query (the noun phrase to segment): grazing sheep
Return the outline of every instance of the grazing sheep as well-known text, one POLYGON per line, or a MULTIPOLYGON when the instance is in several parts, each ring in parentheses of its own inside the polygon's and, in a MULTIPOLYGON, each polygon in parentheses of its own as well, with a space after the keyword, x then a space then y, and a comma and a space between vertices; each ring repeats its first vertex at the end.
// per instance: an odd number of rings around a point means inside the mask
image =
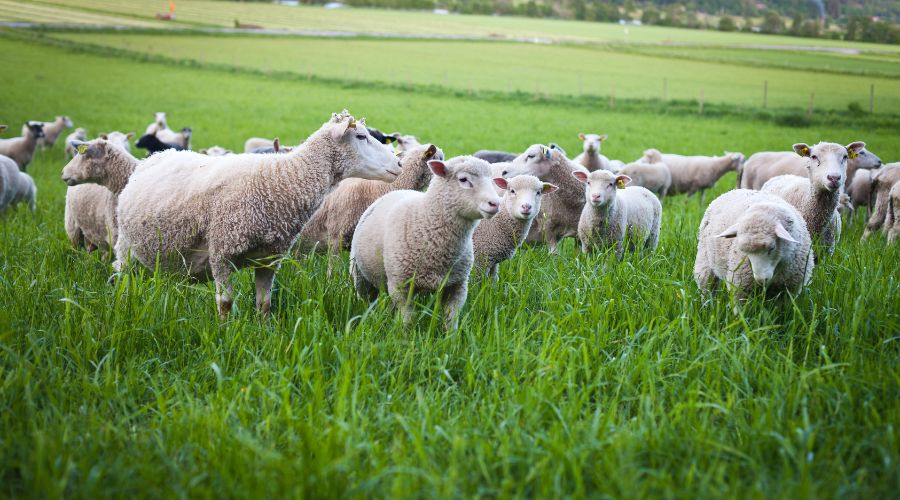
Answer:
POLYGON ((630 251, 642 247, 647 250, 654 251, 658 243, 661 221, 662 208, 658 199, 646 188, 638 186, 625 187, 632 180, 626 175, 620 175, 601 169, 590 173, 575 171, 572 176, 585 185, 584 193, 585 203, 578 223, 578 235, 582 245, 582 251, 587 254, 598 248, 604 250, 615 246, 618 260, 623 259, 626 237, 630 251))
POLYGON ((611 171, 612 169, 609 159, 600 153, 602 143, 609 137, 605 134, 600 135, 579 133, 579 138, 583 143, 583 152, 572 161, 584 167, 590 172, 601 169, 611 171))
POLYGON ((381 197, 364 212, 352 238, 350 261, 351 274, 357 293, 362 297, 375 298, 379 289, 384 286, 408 325, 411 318, 411 306, 408 302, 411 292, 435 292, 441 289, 447 330, 456 329, 458 313, 466 300, 469 275, 474 261, 472 235, 480 219, 493 217, 498 211, 500 200, 492 186, 489 163, 467 155, 447 161, 431 160, 428 164, 434 176, 426 192, 407 190, 394 191, 381 197))
POLYGON ((900 182, 895 182, 889 191, 888 202, 888 207, 886 219, 886 223, 884 227, 888 243, 894 243, 900 234, 900 182))
MULTIPOLYGON (((761 152, 751 155, 738 171, 738 188, 759 190, 770 179, 779 175, 796 175, 803 176, 807 175, 806 161, 793 152, 761 152)), ((875 169, 882 165, 881 159, 864 148, 852 157, 848 158, 846 179, 845 186, 851 186, 856 173, 860 169, 875 169)))
POLYGON ((115 270, 122 270, 129 254, 151 269, 157 262, 161 270, 208 279, 211 275, 216 285, 216 300, 220 317, 226 317, 232 306, 232 287, 229 277, 235 268, 255 266, 257 308, 267 315, 271 306, 271 289, 278 263, 278 256, 288 250, 328 191, 343 178, 356 177, 393 181, 400 173, 399 161, 390 149, 377 142, 367 133, 363 120, 358 122, 346 111, 336 114, 292 153, 280 155, 233 155, 213 157, 185 151, 167 151, 151 156, 134 173, 119 197, 118 216, 119 232, 115 247, 115 270))
POLYGON ((139 164, 138 160, 116 143, 102 139, 96 139, 90 142, 74 141, 72 145, 77 153, 62 171, 62 180, 68 185, 64 221, 65 229, 70 242, 76 248, 84 248, 89 252, 99 248, 109 253, 117 237, 117 220, 116 211, 119 195, 127 184, 130 177, 139 164))
POLYGON ((68 159, 75 157, 76 152, 75 148, 72 143, 74 141, 81 141, 79 142, 87 141, 87 133, 86 129, 82 128, 78 128, 67 136, 64 143, 64 148, 65 158, 68 159))
POLYGON ((613 171, 631 178, 631 183, 635 186, 641 186, 651 191, 661 198, 665 197, 671 187, 672 177, 668 167, 663 163, 644 163, 639 161, 626 165, 617 171, 614 169, 613 171))
POLYGON ((744 155, 739 153, 728 153, 720 157, 696 156, 685 156, 674 154, 663 154, 653 148, 644 152, 644 156, 639 161, 647 163, 663 163, 669 167, 672 181, 669 194, 687 193, 688 197, 699 191, 700 195, 700 205, 704 203, 705 190, 711 187, 727 172, 739 169, 744 160, 744 155))
POLYGON ((778 196, 786 200, 800 212, 806 222, 809 233, 823 245, 832 254, 841 230, 841 220, 837 210, 843 189, 848 157, 864 148, 865 144, 861 142, 854 142, 845 147, 835 143, 822 143, 811 147, 803 143, 795 144, 793 149, 805 160, 807 168, 807 176, 785 175, 775 177, 766 182, 761 191, 778 196))
POLYGON ((357 225, 362 215, 369 206, 386 193, 398 190, 413 190, 418 191, 427 186, 431 179, 431 171, 428 165, 428 160, 444 160, 443 152, 434 145, 426 145, 402 154, 400 161, 403 171, 397 179, 389 183, 377 180, 347 179, 326 195, 321 205, 301 231, 300 238, 303 249, 311 247, 327 249, 329 254, 328 271, 329 276, 333 267, 333 258, 340 254, 341 249, 349 249, 357 225))
POLYGON ((550 253, 556 253, 558 243, 564 238, 577 236, 578 226, 585 199, 583 185, 571 174, 575 171, 588 172, 582 166, 568 160, 563 151, 557 148, 537 144, 530 147, 512 162, 505 177, 528 174, 558 186, 558 192, 544 201, 532 229, 529 233, 526 242, 531 243, 547 243, 550 253))
POLYGON ((694 279, 702 292, 713 292, 721 280, 735 287, 738 300, 744 300, 754 287, 763 286, 769 291, 786 290, 797 293, 811 280, 813 267, 810 235, 801 214, 791 205, 777 196, 752 190, 740 189, 722 194, 709 205, 700 224, 697 253, 694 269, 694 279))
POLYGON ((198 150, 199 154, 204 154, 208 156, 224 156, 229 155, 234 153, 230 150, 217 145, 215 145, 208 148, 198 150))
POLYGON ((487 150, 479 150, 471 156, 481 159, 489 163, 512 162, 517 156, 515 154, 501 151, 487 150))
POLYGON ((874 179, 873 172, 877 172, 881 170, 872 170, 867 169, 863 170, 858 170, 851 183, 846 189, 850 197, 853 208, 858 208, 864 206, 868 209, 871 208, 872 204, 870 197, 872 193, 872 186, 874 179))
POLYGON ((117 131, 101 134, 97 137, 118 145, 128 152, 131 153, 130 139, 135 137, 135 132, 124 133, 117 131))
MULTIPOLYGON (((38 139, 37 144, 42 150, 54 146, 58 138, 64 129, 73 127, 73 121, 67 116, 56 116, 54 121, 50 122, 40 122, 43 126, 42 130, 44 135, 38 139)), ((22 135, 24 136, 27 129, 27 124, 24 124, 22 128, 22 135)))
POLYGON ((186 150, 178 144, 170 143, 166 143, 162 141, 155 135, 151 134, 147 134, 138 139, 138 140, 135 144, 136 147, 147 150, 148 156, 159 152, 169 150, 182 151, 186 150))
POLYGON ((553 184, 543 182, 531 175, 520 175, 507 180, 501 177, 495 177, 494 182, 504 193, 501 200, 501 209, 495 217, 480 222, 473 233, 474 267, 477 271, 486 272, 497 282, 499 265, 503 261, 511 259, 528 234, 534 219, 540 211, 542 196, 558 190, 553 184))
POLYGON ((27 203, 31 211, 35 213, 36 207, 36 194, 37 190, 33 180, 27 173, 19 171, 19 167, 15 161, 8 157, 0 155, 0 214, 18 203, 27 203))
POLYGON ((890 191, 894 184, 900 181, 900 162, 896 162, 890 164, 884 165, 879 172, 873 174, 873 179, 872 190, 874 202, 871 214, 863 234, 862 239, 866 239, 873 233, 881 229, 887 219, 890 191))
POLYGON ((43 125, 39 122, 27 122, 23 128, 23 132, 21 137, 6 139, 0 139, 0 154, 10 158, 16 162, 20 170, 24 172, 31 161, 38 141, 43 135, 43 125))

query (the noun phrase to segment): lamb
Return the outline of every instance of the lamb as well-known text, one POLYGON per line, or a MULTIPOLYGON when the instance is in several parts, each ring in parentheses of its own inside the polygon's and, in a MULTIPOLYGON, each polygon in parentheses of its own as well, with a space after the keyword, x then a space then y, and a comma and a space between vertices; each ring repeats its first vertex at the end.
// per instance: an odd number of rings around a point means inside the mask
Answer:
POLYGON ((76 153, 76 149, 72 143, 73 141, 77 141, 82 142, 87 141, 87 133, 86 129, 82 128, 78 128, 67 136, 65 140, 64 147, 65 158, 69 159, 74 157, 76 153))
POLYGON ((471 156, 481 159, 489 163, 512 162, 517 156, 515 154, 501 151, 487 150, 479 150, 471 156))
POLYGON ((887 218, 887 214, 889 206, 890 191, 895 183, 900 182, 900 162, 895 162, 883 166, 880 171, 874 174, 872 188, 874 203, 873 208, 862 237, 863 240, 867 239, 870 235, 883 227, 887 218))
MULTIPOLYGON (((369 206, 386 193, 398 190, 413 190, 418 191, 428 185, 431 178, 428 160, 444 160, 443 151, 430 144, 402 154, 400 161, 403 170, 398 178, 390 183, 375 180, 347 179, 341 182, 336 188, 326 195, 320 207, 312 216, 301 232, 300 239, 304 248, 311 246, 327 249, 330 257, 338 256, 341 249, 349 249, 357 225, 362 215, 369 206)), ((329 276, 333 265, 333 259, 329 257, 328 270, 329 276)))
POLYGON ((838 144, 822 142, 812 147, 802 143, 795 144, 794 149, 798 155, 806 159, 808 177, 785 175, 775 177, 766 182, 761 191, 778 196, 786 200, 800 212, 806 222, 809 233, 821 243, 832 254, 841 230, 841 220, 837 210, 843 189, 848 157, 864 148, 865 144, 861 142, 854 142, 845 147, 838 144))
POLYGON ((727 153, 722 157, 694 156, 685 156, 674 154, 664 154, 655 149, 645 150, 643 157, 639 161, 647 163, 664 163, 670 170, 672 181, 669 194, 687 193, 689 197, 695 193, 700 192, 699 199, 701 206, 704 202, 705 190, 711 187, 726 173, 740 168, 744 160, 744 155, 739 153, 727 153))
POLYGON ((118 145, 128 152, 131 153, 130 139, 136 136, 135 132, 124 133, 117 131, 101 134, 97 137, 99 138, 118 145))
POLYGON ((494 183, 504 191, 501 201, 501 209, 495 217, 480 222, 473 233, 474 266, 477 271, 485 272, 491 276, 495 283, 498 279, 499 264, 503 261, 511 259, 528 234, 534 218, 540 211, 542 196, 558 190, 555 185, 543 182, 531 175, 520 175, 508 180, 495 176, 494 183))
MULTIPOLYGON (((807 176, 806 160, 792 152, 760 152, 752 155, 738 171, 738 180, 737 187, 747 189, 754 189, 759 190, 770 179, 779 175, 794 175, 807 176)), ((856 173, 860 169, 875 169, 882 165, 881 159, 864 148, 848 159, 845 187, 851 186, 856 173)))
POLYGON ((647 189, 639 186, 625 187, 632 180, 626 175, 619 175, 600 169, 589 174, 583 171, 572 172, 573 177, 585 185, 584 193, 585 203, 578 223, 578 235, 582 245, 582 251, 587 254, 597 249, 615 247, 618 260, 623 258, 626 237, 630 251, 640 247, 653 252, 658 244, 660 229, 662 208, 658 199, 647 189))
POLYGON ((215 145, 208 148, 201 149, 198 151, 200 154, 204 154, 208 156, 224 156, 229 155, 234 153, 230 150, 217 145, 215 145))
POLYGON ((23 133, 21 137, 6 139, 0 139, 0 154, 10 158, 16 162, 20 170, 24 172, 31 161, 38 141, 43 135, 43 125, 39 122, 27 122, 23 128, 23 133))
POLYGON ((169 150, 184 151, 185 149, 180 145, 173 143, 167 143, 160 140, 156 135, 151 134, 147 134, 138 139, 138 140, 135 144, 137 148, 146 149, 149 155, 163 151, 169 150))
POLYGON ((77 153, 62 171, 62 179, 69 187, 67 191, 64 224, 69 241, 76 248, 84 248, 89 252, 99 248, 109 254, 117 237, 117 220, 116 211, 119 195, 127 184, 130 177, 139 164, 138 160, 116 143, 102 139, 96 139, 90 142, 74 141, 72 145, 77 153))
MULTIPOLYGON (((42 150, 54 146, 59 136, 64 129, 73 127, 73 121, 67 116, 56 116, 54 121, 50 122, 38 122, 43 124, 43 137, 39 138, 37 144, 42 150)), ((22 134, 25 135, 27 127, 26 123, 22 128, 22 134)))
POLYGON ((537 217, 536 224, 528 234, 526 242, 534 244, 544 242, 548 245, 550 254, 556 253, 558 242, 565 238, 577 236, 578 226, 584 202, 584 186, 571 174, 575 171, 588 172, 582 166, 570 161, 559 148, 537 144, 530 147, 509 166, 507 177, 526 174, 535 176, 542 180, 558 186, 558 192, 544 201, 537 217))
POLYGON ((328 191, 343 178, 356 177, 392 181, 401 174, 399 162, 390 149, 375 141, 366 131, 364 120, 356 121, 346 110, 336 114, 292 153, 281 155, 234 155, 211 157, 193 152, 169 150, 152 156, 139 166, 120 195, 118 209, 119 234, 115 246, 114 270, 121 271, 130 255, 152 269, 157 262, 161 270, 215 281, 218 314, 223 320, 230 312, 233 302, 230 278, 233 269, 255 266, 257 309, 267 316, 271 307, 271 288, 279 265, 278 257, 289 249, 328 191))
POLYGON ((0 214, 18 203, 27 203, 32 213, 36 211, 36 195, 37 191, 36 186, 32 178, 27 173, 19 171, 19 166, 15 161, 8 157, 0 155, 0 214))
POLYGON ((185 150, 190 150, 191 129, 188 127, 183 127, 179 133, 169 128, 166 117, 166 113, 158 111, 155 115, 156 121, 148 126, 145 135, 155 135, 161 142, 165 143, 178 145, 185 150))
POLYGON ((600 169, 612 171, 610 160, 605 156, 600 153, 602 143, 609 137, 605 134, 600 135, 579 133, 578 137, 583 143, 583 152, 572 161, 584 167, 590 172, 592 172, 600 169))
POLYGON ((383 196, 368 208, 361 218, 351 242, 350 267, 355 289, 360 296, 374 299, 379 289, 385 286, 395 306, 399 308, 407 326, 411 319, 411 307, 408 300, 412 292, 442 292, 446 328, 450 331, 456 328, 458 314, 467 297, 468 280, 474 261, 472 235, 480 219, 493 217, 498 211, 500 200, 491 184, 490 166, 486 161, 464 155, 447 161, 431 160, 429 166, 434 176, 426 192, 407 190, 394 191, 383 196))
POLYGON ((645 163, 639 161, 626 165, 617 172, 630 178, 634 186, 640 186, 645 188, 656 194, 659 198, 664 198, 671 186, 672 181, 672 177, 668 167, 663 163, 645 163))
POLYGON ((886 221, 884 228, 886 233, 887 241, 890 244, 894 243, 900 234, 900 182, 895 182, 889 191, 888 206, 886 221))
POLYGON ((810 281, 814 264, 811 252, 811 238, 801 214, 792 206, 777 196, 753 190, 740 189, 730 191, 720 196, 709 205, 701 221, 698 237, 698 245, 693 276, 701 292, 713 292, 721 280, 734 287, 737 299, 742 302, 755 287, 765 287, 767 291, 786 290, 797 293, 810 281))

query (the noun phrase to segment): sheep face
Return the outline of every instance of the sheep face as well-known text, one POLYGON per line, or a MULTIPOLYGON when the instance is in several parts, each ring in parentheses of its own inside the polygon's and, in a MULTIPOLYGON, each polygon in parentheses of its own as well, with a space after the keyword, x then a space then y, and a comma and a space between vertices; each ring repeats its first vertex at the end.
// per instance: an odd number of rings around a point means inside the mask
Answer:
POLYGON ((445 163, 440 160, 431 160, 427 163, 434 176, 429 191, 435 187, 439 190, 444 192, 443 201, 455 212, 461 217, 468 220, 476 220, 494 217, 499 210, 501 200, 493 187, 490 165, 486 161, 473 157, 456 157, 445 163))
POLYGON ((64 124, 65 128, 70 128, 74 126, 74 124, 72 120, 67 116, 60 116, 56 117, 57 121, 62 121, 63 125, 64 124))
POLYGON ((609 137, 605 134, 600 135, 598 134, 589 134, 579 133, 579 139, 583 141, 583 151, 587 154, 599 153, 601 148, 601 143, 609 137))
POLYGON ((77 153, 62 171, 62 179, 67 185, 72 186, 89 182, 100 182, 107 176, 106 164, 108 148, 113 146, 103 139, 96 139, 90 142, 70 141, 77 153))
POLYGON ((795 245, 799 243, 788 231, 778 219, 771 217, 776 208, 763 205, 755 207, 749 211, 736 223, 715 237, 720 238, 735 238, 734 244, 741 253, 746 256, 751 268, 754 280, 757 284, 764 285, 770 281, 781 263, 790 260, 795 245))
MULTIPOLYGON (((726 152, 726 156, 730 158, 731 161, 729 165, 729 170, 738 170, 741 166, 745 160, 745 156, 741 153, 732 153, 726 152)), ((661 154, 660 156, 660 162, 661 160, 661 154)))
POLYGON ((543 178, 549 175, 554 165, 558 164, 565 160, 565 156, 560 150, 540 144, 535 144, 528 148, 511 162, 505 172, 500 171, 502 177, 509 178, 520 175, 531 175, 539 178, 543 178))
POLYGON ((505 191, 502 199, 503 207, 513 218, 524 221, 531 220, 539 213, 540 209, 542 196, 553 192, 559 189, 555 185, 542 182, 536 177, 528 175, 520 175, 508 180, 499 176, 493 179, 496 186, 505 191))
POLYGON ((27 130, 22 131, 32 136, 36 139, 39 138, 44 137, 43 124, 39 122, 28 122, 26 125, 27 130))
POLYGON ((865 149, 864 142, 862 147, 855 150, 855 154, 850 155, 851 146, 859 143, 852 143, 847 146, 849 159, 847 164, 853 165, 858 169, 877 169, 883 164, 879 157, 865 149))
POLYGON ((846 175, 848 158, 850 154, 856 155, 859 149, 864 147, 864 143, 852 143, 848 148, 834 143, 820 143, 811 147, 806 144, 800 143, 794 145, 794 151, 799 155, 807 158, 807 167, 810 181, 815 189, 834 192, 842 189, 846 175), (852 150, 848 149, 853 146, 852 150))
POLYGON ((586 202, 598 208, 609 206, 614 202, 617 189, 624 189, 627 184, 631 182, 631 178, 625 175, 617 175, 611 172, 604 170, 599 170, 589 173, 582 170, 576 170, 572 175, 585 185, 585 194, 586 202))
POLYGON ((342 178, 353 177, 391 182, 400 175, 402 168, 399 160, 390 147, 378 142, 368 131, 363 120, 357 121, 349 117, 332 125, 331 131, 332 137, 345 155, 344 164, 350 166, 336 177, 342 178))
POLYGON ((432 144, 418 146, 410 150, 398 152, 399 157, 402 170, 404 174, 418 172, 418 175, 412 180, 412 184, 418 186, 426 185, 428 180, 431 176, 431 171, 428 165, 428 161, 433 160, 444 160, 444 154, 441 149, 432 144))
POLYGON ((130 145, 129 140, 135 136, 135 132, 130 132, 126 134, 117 131, 113 131, 105 134, 100 134, 99 138, 107 141, 110 143, 115 144, 121 147, 126 151, 130 151, 130 145))

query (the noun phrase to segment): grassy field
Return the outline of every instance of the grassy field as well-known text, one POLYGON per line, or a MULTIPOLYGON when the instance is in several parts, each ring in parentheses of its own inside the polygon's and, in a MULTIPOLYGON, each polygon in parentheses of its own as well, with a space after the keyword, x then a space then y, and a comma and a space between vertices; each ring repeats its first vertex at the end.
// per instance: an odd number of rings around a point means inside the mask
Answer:
MULTIPOLYGON (((740 315, 733 314, 727 293, 704 304, 690 276, 702 208, 694 197, 666 199, 659 252, 618 262, 603 256, 585 258, 567 241, 558 257, 531 248, 502 266, 500 285, 474 280, 458 332, 443 333, 434 303, 424 302, 415 329, 406 337, 384 298, 371 306, 356 298, 346 277, 346 257, 339 278, 325 279, 325 258, 291 260, 278 273, 272 319, 261 319, 253 313, 251 274, 238 273, 236 313, 223 325, 216 320, 212 287, 140 269, 110 286, 108 262, 69 247, 62 228, 65 187, 58 177, 64 161, 58 148, 40 154, 30 168, 40 189, 36 215, 21 209, 0 218, 0 492, 9 497, 201 496, 386 497, 488 496, 889 497, 900 488, 900 363, 900 246, 886 247, 881 235, 859 244, 860 223, 847 227, 835 254, 817 265, 811 287, 797 297, 752 298, 740 315)), ((458 97, 316 83, 138 62, 69 51, 0 37, 0 66, 18 71, 0 73, 3 94, 0 121, 11 124, 66 113, 93 134, 112 129, 141 131, 157 110, 167 110, 172 126, 193 126, 196 148, 218 143, 235 149, 250 135, 277 135, 294 142, 314 130, 334 111, 346 107, 378 128, 411 132, 455 155, 486 147, 515 150, 536 142, 557 142, 577 152, 577 132, 601 129, 611 136, 604 153, 630 159, 649 146, 695 154, 782 149, 797 141, 864 139, 885 161, 900 157, 895 128, 810 127, 798 130, 749 119, 596 111, 584 106, 458 97)), ((733 174, 716 185, 715 195, 733 187, 733 174)))
POLYGON ((271 4, 211 1, 177 0, 177 21, 155 21, 154 14, 168 11, 168 1, 159 0, 26 0, 15 2, 4 0, 0 4, 0 20, 17 17, 26 4, 31 10, 39 6, 44 10, 29 16, 35 22, 64 22, 91 24, 80 18, 81 13, 107 14, 118 19, 131 18, 150 22, 160 27, 233 27, 234 19, 272 29, 283 29, 422 36, 446 35, 488 37, 538 38, 547 40, 584 42, 669 43, 739 45, 765 45, 833 47, 900 53, 900 46, 778 36, 764 36, 742 33, 731 33, 646 26, 630 26, 626 28, 617 24, 522 18, 517 17, 438 15, 427 12, 353 8, 349 9, 326 10, 320 7, 290 7, 271 4), (74 13, 71 20, 64 19, 74 13))

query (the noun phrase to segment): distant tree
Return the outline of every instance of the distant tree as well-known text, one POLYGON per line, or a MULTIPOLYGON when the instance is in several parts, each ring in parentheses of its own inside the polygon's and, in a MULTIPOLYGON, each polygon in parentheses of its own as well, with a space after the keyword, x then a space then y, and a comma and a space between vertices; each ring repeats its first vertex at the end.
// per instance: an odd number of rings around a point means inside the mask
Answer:
POLYGON ((805 20, 801 25, 797 36, 814 38, 819 36, 820 32, 820 25, 818 20, 805 20))
POLYGON ((718 25, 718 31, 731 32, 735 31, 738 29, 734 19, 729 16, 725 15, 720 18, 718 25))
POLYGON ((644 10, 642 14, 641 20, 643 24, 647 24, 652 25, 660 24, 660 19, 661 17, 659 11, 651 7, 644 10))
POLYGON ((634 0, 625 0, 623 4, 623 8, 625 15, 629 15, 636 10, 634 0))
POLYGON ((796 36, 800 36, 800 32, 801 28, 804 18, 801 13, 797 13, 793 16, 789 34, 796 36))
POLYGON ((779 14, 771 10, 770 10, 765 13, 761 29, 762 33, 770 33, 770 34, 783 32, 784 26, 784 22, 779 14))

